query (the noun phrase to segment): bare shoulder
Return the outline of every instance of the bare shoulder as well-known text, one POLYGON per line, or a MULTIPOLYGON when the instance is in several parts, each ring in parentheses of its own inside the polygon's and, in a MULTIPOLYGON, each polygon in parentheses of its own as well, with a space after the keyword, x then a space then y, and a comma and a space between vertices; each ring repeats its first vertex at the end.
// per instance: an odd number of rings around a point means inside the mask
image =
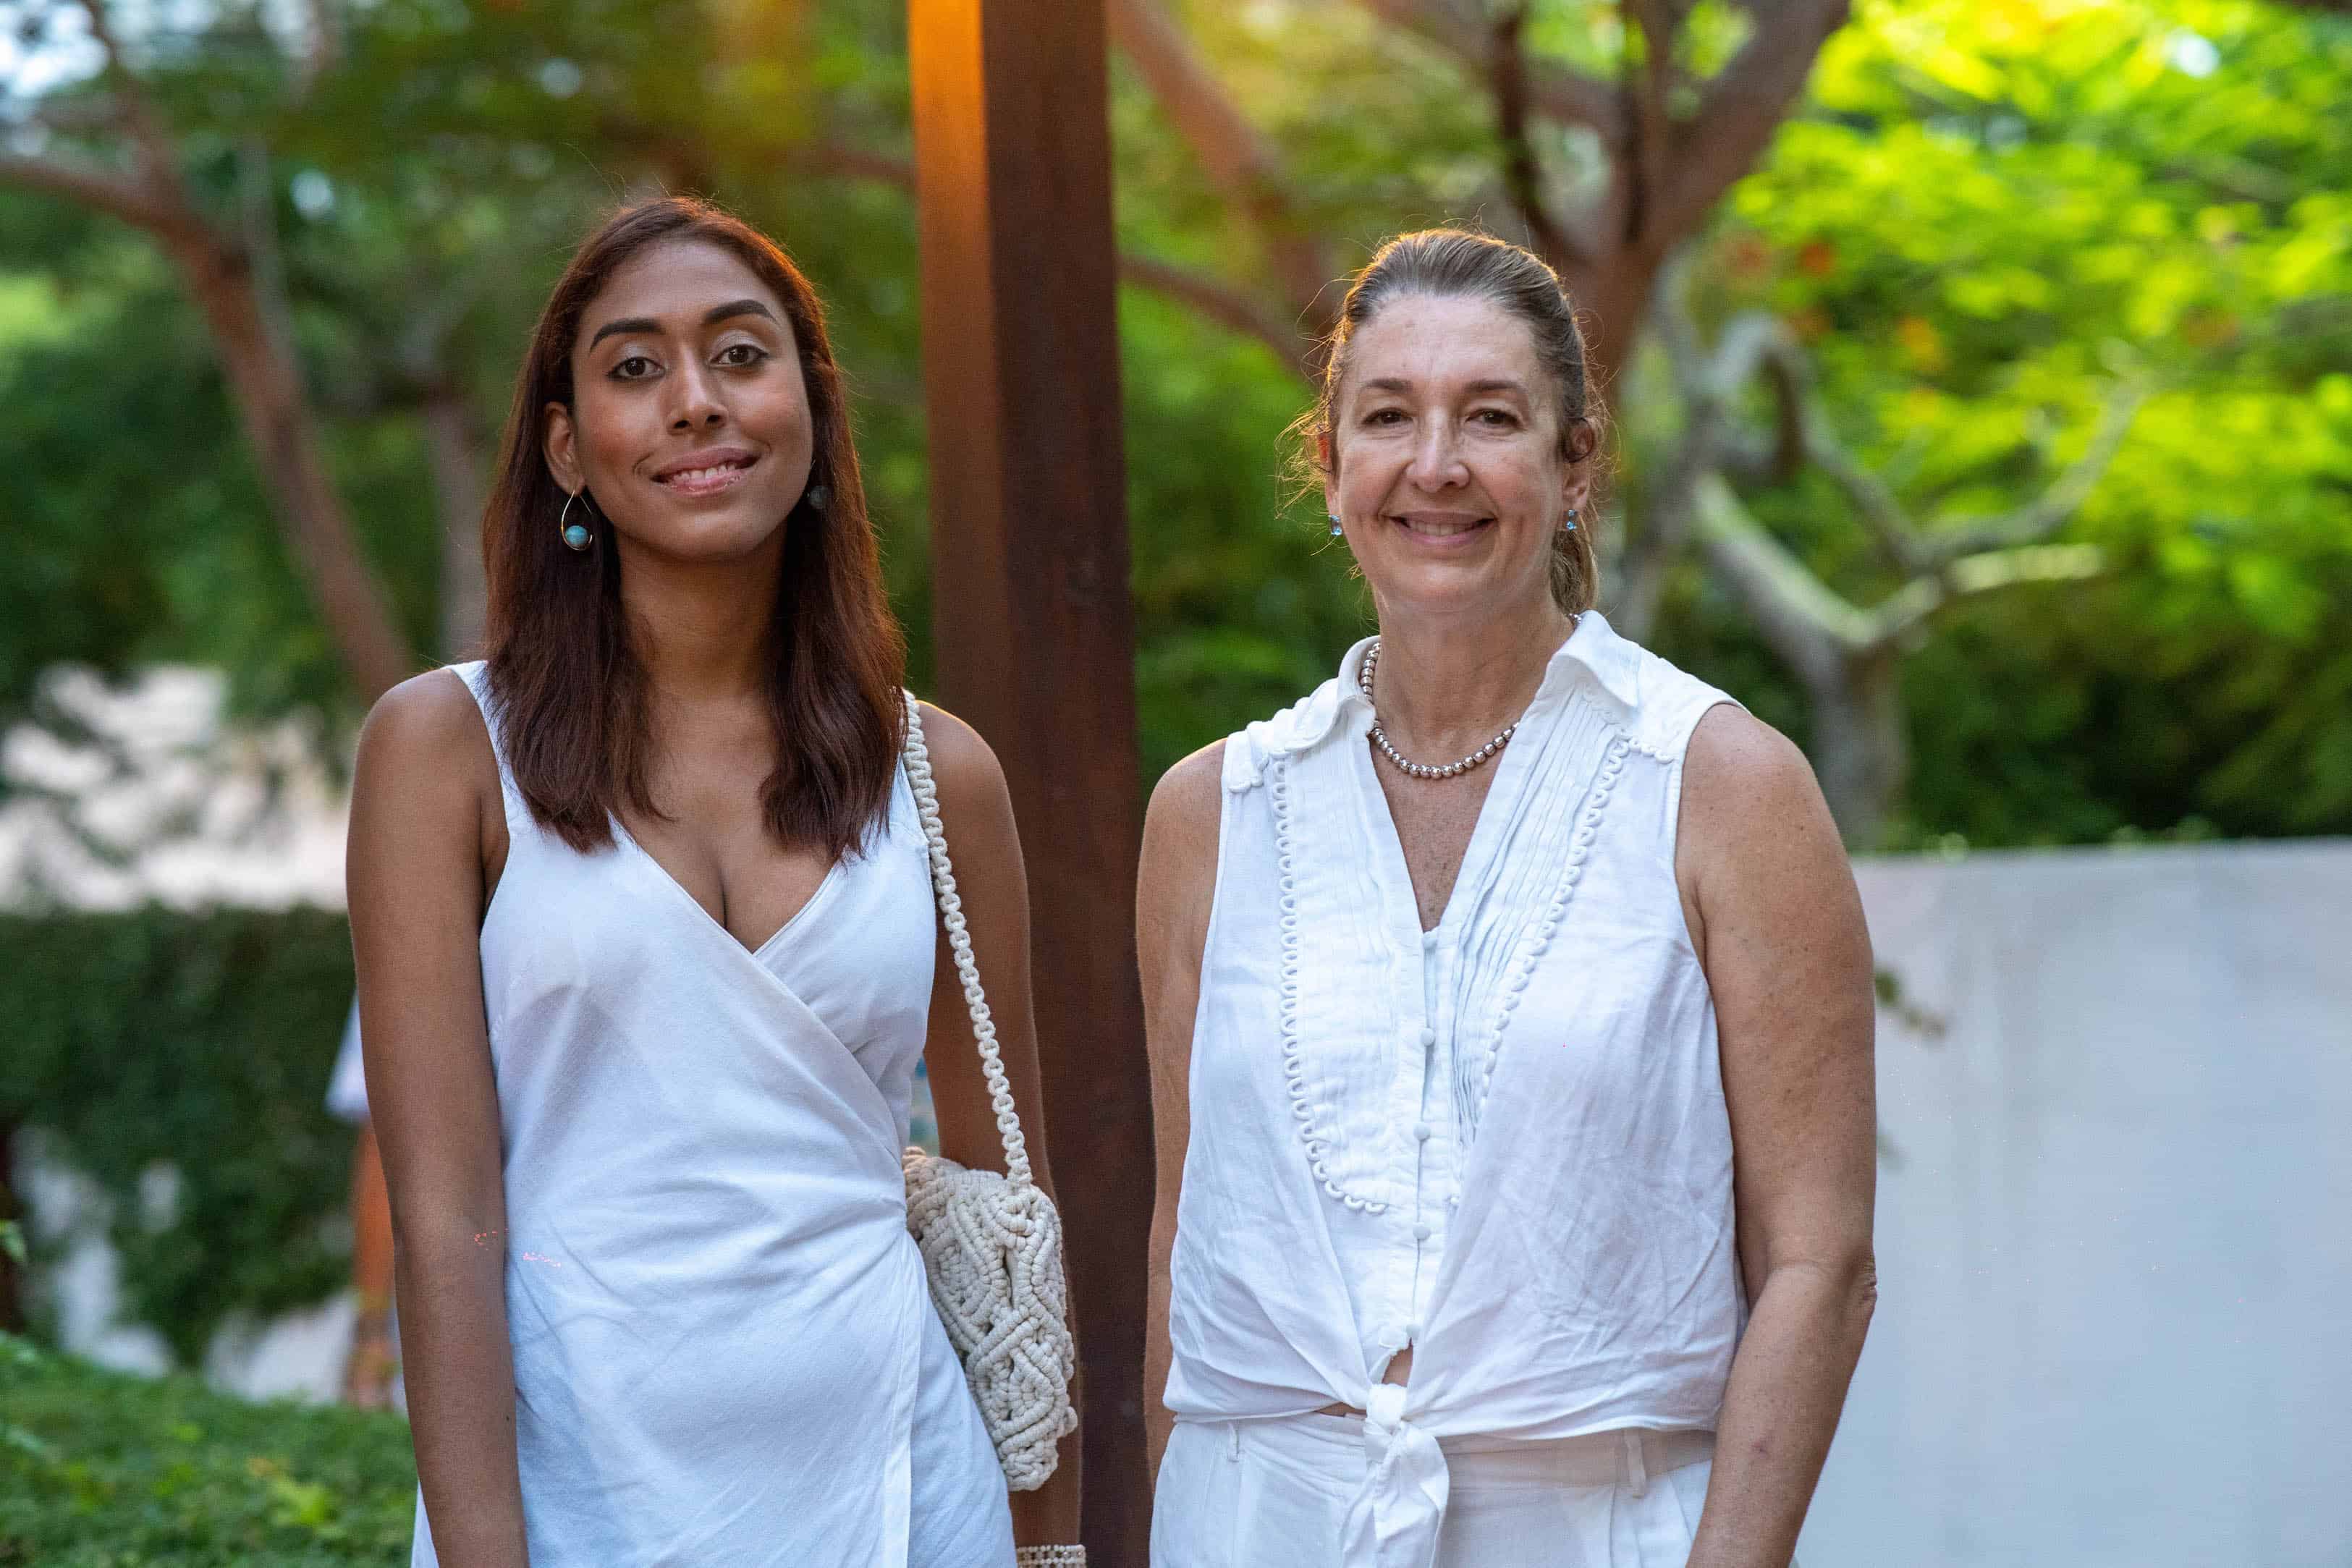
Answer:
POLYGON ((1702 716, 1685 753, 1680 838, 1700 848, 1742 842, 1760 833, 1827 834, 1832 845, 1837 838, 1813 770, 1801 748, 1773 727, 1728 703, 1717 705, 1702 716))
POLYGON ((1213 848, 1220 821, 1223 762, 1226 741, 1222 738, 1184 758, 1170 768, 1155 786, 1147 810, 1145 832, 1147 858, 1155 843, 1171 850, 1206 842, 1213 848))
POLYGON ((943 800, 961 800, 973 805, 1002 800, 1009 812, 1009 792, 1003 767, 990 744, 965 720, 929 702, 919 703, 923 739, 943 800))
POLYGON ((442 668, 414 676, 387 691, 372 708, 359 739, 357 789, 365 789, 371 785, 409 800, 447 800, 455 794, 477 795, 497 789, 497 767, 485 718, 471 694, 455 672, 442 668))
POLYGON ((1213 892, 1221 823, 1223 742, 1222 738, 1174 764, 1155 786, 1146 814, 1137 882, 1139 936, 1149 966, 1155 955, 1164 960, 1179 957, 1196 965, 1202 954, 1213 892))

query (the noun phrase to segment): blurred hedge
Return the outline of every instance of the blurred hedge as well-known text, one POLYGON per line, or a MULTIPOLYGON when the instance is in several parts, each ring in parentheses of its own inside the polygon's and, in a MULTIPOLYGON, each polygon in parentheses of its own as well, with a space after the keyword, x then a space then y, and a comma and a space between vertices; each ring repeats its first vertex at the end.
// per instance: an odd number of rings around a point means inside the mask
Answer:
POLYGON ((109 1372, 61 1356, 13 1354, 0 1337, 0 1408, 24 1441, 0 1443, 0 1564, 29 1563, 47 1568, 316 1568, 355 1563, 389 1568, 407 1562, 415 1482, 407 1425, 396 1415, 279 1404, 257 1405, 210 1392, 190 1375, 149 1379, 109 1372))
POLYGON ((224 1315, 240 1306, 265 1315, 323 1300, 349 1278, 347 1207, 353 1131, 326 1113, 322 1100, 352 994, 352 964, 345 917, 320 910, 183 912, 151 908, 127 913, 0 916, 0 1122, 41 1129, 51 1155, 98 1181, 112 1202, 111 1236, 123 1261, 124 1314, 156 1326, 185 1364, 195 1365, 224 1315), (142 1204, 142 1176, 162 1162, 179 1171, 175 1224, 156 1228, 142 1204))

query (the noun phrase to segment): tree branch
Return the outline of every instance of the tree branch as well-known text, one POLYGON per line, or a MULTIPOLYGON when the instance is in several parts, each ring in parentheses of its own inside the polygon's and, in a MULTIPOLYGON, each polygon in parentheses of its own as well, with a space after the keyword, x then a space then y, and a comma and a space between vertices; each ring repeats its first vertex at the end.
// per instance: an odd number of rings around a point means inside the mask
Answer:
POLYGON ((2148 392, 2144 383, 2128 380, 2116 387, 2106 403, 2099 427, 2084 455, 2033 502, 1997 519, 1957 521, 1936 531, 1933 539, 1936 557, 1945 562, 1967 555, 2040 543, 2057 532, 2079 509, 2117 455, 2148 392))
POLYGON ((1539 164, 1528 132, 1528 99, 1523 38, 1528 9, 1523 0, 1502 7, 1493 26, 1490 69, 1507 193, 1539 253, 1558 268, 1590 264, 1595 259, 1594 246, 1582 235, 1574 234, 1554 215, 1542 193, 1539 164))
POLYGON ((1286 320, 1278 310, 1221 281, 1160 260, 1121 253, 1117 259, 1121 280, 1182 303, 1229 329, 1265 344, 1286 366, 1305 375, 1316 341, 1296 320, 1286 320))
MULTIPOLYGON (((1622 149, 1628 135, 1622 105, 1611 84, 1557 65, 1547 65, 1528 72, 1527 91, 1529 107, 1548 119, 1592 130, 1612 156, 1622 149)), ((1475 70, 1483 70, 1488 62, 1490 43, 1486 28, 1438 0, 1358 0, 1364 9, 1402 30, 1419 37, 1475 70)))
POLYGON ((1871 647, 1879 630, 1874 618, 1829 589, 1753 517, 1720 476, 1708 474, 1696 487, 1698 534, 1711 563, 1748 606, 1767 641, 1811 685, 1834 684, 1844 663, 1871 647))
POLYGON ((100 45, 106 62, 105 72, 114 86, 129 140, 143 180, 159 192, 178 193, 172 137, 147 96, 142 83, 131 68, 120 41, 113 31, 104 0, 80 0, 93 37, 100 45))
POLYGON ((1877 475, 1860 464, 1832 433, 1824 412, 1808 400, 1801 411, 1805 455, 1830 475, 1855 506, 1886 563, 1906 576, 1934 570, 1937 553, 1925 543, 1922 533, 1893 491, 1877 475))
POLYGON ((2105 553, 2096 545, 2032 545, 1969 556, 1949 562, 1940 572, 1913 580, 1868 612, 1870 630, 1864 644, 1869 651, 1892 647, 1916 631, 1934 614, 1959 600, 2028 583, 2089 580, 2105 572, 2107 564, 2105 553))
MULTIPOLYGON (((1620 190, 1623 243, 1633 246, 1656 232, 1653 225, 1665 193, 1672 141, 1668 100, 1671 89, 1671 57, 1681 9, 1671 0, 1620 0, 1620 10, 1628 29, 1628 44, 1637 29, 1643 40, 1639 61, 1629 46, 1621 63, 1621 92, 1629 130, 1628 146, 1618 161, 1617 182, 1620 190)), ((1664 236, 1668 245, 1682 236, 1672 232, 1664 236)))
POLYGON ((1213 183, 1237 205, 1265 243, 1277 283, 1298 316, 1313 319, 1318 333, 1333 313, 1324 298, 1334 270, 1312 226, 1297 214, 1279 153, 1244 117, 1178 28, 1151 0, 1108 0, 1108 15, 1113 41, 1129 58, 1206 170, 1213 183))
POLYGON ((1725 192, 1756 165, 1801 91, 1822 43, 1847 19, 1848 0, 1769 0, 1750 5, 1754 32, 1732 60, 1705 86, 1696 114, 1675 129, 1674 152, 1647 232, 1670 244, 1696 231, 1725 192))
POLYGON ((0 183, 59 195, 153 234, 176 233, 185 215, 157 199, 141 183, 107 171, 52 156, 0 155, 0 183))
MULTIPOLYGON (((1231 284, 1165 261, 1122 253, 1117 259, 1121 280, 1180 302, 1224 328, 1265 344, 1288 368, 1306 373, 1314 340, 1296 319, 1286 319, 1281 309, 1231 284)), ((873 181, 912 192, 917 179, 911 162, 828 141, 797 149, 793 162, 812 172, 826 176, 873 181)))

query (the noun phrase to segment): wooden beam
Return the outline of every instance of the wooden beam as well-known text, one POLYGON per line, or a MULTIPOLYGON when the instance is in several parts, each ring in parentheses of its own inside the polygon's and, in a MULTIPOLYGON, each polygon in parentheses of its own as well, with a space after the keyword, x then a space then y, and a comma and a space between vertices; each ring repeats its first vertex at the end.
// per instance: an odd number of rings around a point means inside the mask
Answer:
POLYGON ((1118 370, 1105 27, 1100 0, 909 0, 909 47, 917 152, 938 671, 941 699, 976 726, 1003 759, 1023 833, 1032 896, 1036 1009, 1052 1165, 1064 1213, 1083 1382, 1084 1539, 1096 1563, 1140 1565, 1148 1557, 1149 1485, 1144 1468, 1140 1389, 1151 1145, 1139 996, 1132 945, 1132 892, 1140 821, 1118 370))

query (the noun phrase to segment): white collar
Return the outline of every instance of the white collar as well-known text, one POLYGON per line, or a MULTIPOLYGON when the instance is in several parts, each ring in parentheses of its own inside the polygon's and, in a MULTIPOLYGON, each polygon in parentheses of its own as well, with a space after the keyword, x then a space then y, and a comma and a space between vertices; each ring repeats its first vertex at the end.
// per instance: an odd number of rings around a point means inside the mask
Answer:
MULTIPOLYGON (((1255 758, 1229 758, 1229 779, 1235 787, 1255 783, 1263 763, 1272 758, 1303 751, 1321 741, 1344 723, 1355 733, 1368 732, 1373 713, 1358 683, 1358 671, 1375 638, 1366 637, 1351 646, 1341 661, 1338 674, 1292 707, 1246 727, 1255 758)), ((1597 609, 1580 613, 1574 630, 1549 659, 1530 709, 1582 675, 1588 678, 1629 712, 1638 706, 1643 653, 1638 645, 1618 634, 1597 609)))

